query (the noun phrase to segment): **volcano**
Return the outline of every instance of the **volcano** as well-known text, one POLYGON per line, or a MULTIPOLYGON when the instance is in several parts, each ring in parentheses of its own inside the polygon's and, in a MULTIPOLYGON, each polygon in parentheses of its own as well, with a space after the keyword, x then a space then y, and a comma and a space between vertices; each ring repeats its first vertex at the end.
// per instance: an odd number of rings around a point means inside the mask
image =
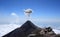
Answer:
POLYGON ((1 37, 59 37, 60 37, 60 34, 56 34, 51 27, 46 28, 42 28, 38 27, 30 21, 29 20, 25 22, 21 27, 17 28, 9 33, 1 37), (34 33, 34 36, 33 35, 34 33))
POLYGON ((11 32, 1 37, 27 37, 27 35, 28 35, 34 30, 38 29, 38 27, 34 25, 31 21, 29 21, 29 20, 25 22, 21 27, 17 28, 11 32))

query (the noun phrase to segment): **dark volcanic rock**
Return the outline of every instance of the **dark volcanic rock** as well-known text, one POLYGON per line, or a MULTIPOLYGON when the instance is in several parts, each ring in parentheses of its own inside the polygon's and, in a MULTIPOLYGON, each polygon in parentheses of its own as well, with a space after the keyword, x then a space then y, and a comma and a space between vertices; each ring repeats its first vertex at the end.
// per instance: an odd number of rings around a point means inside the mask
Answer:
POLYGON ((28 21, 24 23, 21 27, 16 29, 9 33, 3 36, 4 37, 27 37, 27 35, 28 35, 34 30, 38 29, 38 27, 34 25, 31 21, 28 21))
POLYGON ((49 27, 47 28, 43 28, 34 30, 31 34, 28 35, 28 37, 60 37, 60 34, 55 34, 55 32, 51 29, 53 28, 49 27))

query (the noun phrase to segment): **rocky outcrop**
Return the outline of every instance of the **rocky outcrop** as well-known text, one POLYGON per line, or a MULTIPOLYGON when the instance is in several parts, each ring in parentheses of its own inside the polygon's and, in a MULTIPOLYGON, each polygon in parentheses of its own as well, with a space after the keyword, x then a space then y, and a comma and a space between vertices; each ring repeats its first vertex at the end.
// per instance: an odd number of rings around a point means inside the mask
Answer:
POLYGON ((59 35, 55 34, 55 32, 51 29, 53 28, 49 27, 47 28, 41 28, 36 30, 32 32, 30 32, 32 33, 27 36, 29 37, 60 37, 60 33, 59 35))

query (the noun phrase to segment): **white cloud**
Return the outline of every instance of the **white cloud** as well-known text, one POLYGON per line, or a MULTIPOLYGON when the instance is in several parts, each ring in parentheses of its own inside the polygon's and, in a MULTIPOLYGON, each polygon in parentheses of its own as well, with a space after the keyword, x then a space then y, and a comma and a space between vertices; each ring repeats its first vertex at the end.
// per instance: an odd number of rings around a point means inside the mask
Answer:
POLYGON ((2 36, 7 34, 8 33, 21 26, 22 25, 12 24, 7 24, 3 25, 0 25, 0 37, 2 37, 2 36))
POLYGON ((15 13, 11 13, 11 15, 16 16, 18 15, 15 13))
POLYGON ((11 23, 19 23, 20 19, 19 16, 16 13, 13 12, 13 13, 10 14, 14 17, 13 20, 11 21, 11 23), (12 22, 12 21, 14 21, 12 22))
POLYGON ((54 29, 53 30, 56 34, 60 34, 60 30, 54 29))

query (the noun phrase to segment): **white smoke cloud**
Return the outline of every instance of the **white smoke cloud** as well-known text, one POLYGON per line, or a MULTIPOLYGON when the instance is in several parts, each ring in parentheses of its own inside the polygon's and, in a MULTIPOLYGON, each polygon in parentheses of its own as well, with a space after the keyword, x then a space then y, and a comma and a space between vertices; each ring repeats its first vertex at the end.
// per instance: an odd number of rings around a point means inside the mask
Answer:
POLYGON ((20 19, 18 15, 17 14, 13 12, 13 13, 10 14, 15 18, 13 18, 13 22, 10 23, 19 23, 20 19))
POLYGON ((25 15, 29 17, 32 12, 32 9, 28 8, 30 9, 25 9, 24 11, 25 15))
POLYGON ((24 11, 27 13, 31 13, 32 11, 32 9, 25 9, 24 11))
POLYGON ((15 13, 11 13, 11 15, 18 17, 19 16, 15 13))

